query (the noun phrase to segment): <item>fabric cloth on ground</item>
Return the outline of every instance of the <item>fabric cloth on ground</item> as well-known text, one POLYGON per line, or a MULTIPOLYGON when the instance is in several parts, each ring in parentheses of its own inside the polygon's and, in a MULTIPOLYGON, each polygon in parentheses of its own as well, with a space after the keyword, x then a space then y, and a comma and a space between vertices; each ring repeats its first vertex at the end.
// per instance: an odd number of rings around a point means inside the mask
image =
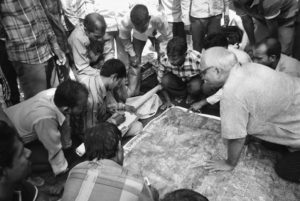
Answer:
POLYGON ((88 201, 110 200, 111 201, 153 201, 152 194, 150 189, 148 185, 144 182, 142 177, 139 173, 135 173, 121 166, 115 162, 107 159, 96 161, 88 161, 81 163, 76 166, 70 171, 68 179, 65 186, 62 201, 69 201, 82 200, 83 198, 88 201))
POLYGON ((282 54, 281 53, 280 59, 277 65, 275 70, 277 71, 286 73, 292 76, 299 77, 300 77, 300 62, 296 59, 286 55, 282 54))
POLYGON ((297 201, 300 197, 299 193, 300 186, 296 184, 282 180, 276 174, 272 167, 275 159, 275 153, 264 149, 262 146, 258 150, 246 148, 241 155, 240 161, 236 168, 230 172, 222 172, 210 173, 203 167, 207 160, 222 158, 226 158, 227 152, 220 134, 221 130, 221 124, 220 119, 192 113, 187 113, 185 109, 181 109, 176 107, 168 110, 152 121, 146 126, 141 134, 130 141, 124 146, 125 154, 124 166, 129 169, 140 172, 148 177, 150 183, 158 189, 161 197, 166 193, 175 189, 184 188, 192 189, 204 195, 210 200, 250 201, 259 199, 267 201, 297 201))
POLYGON ((300 148, 300 82, 299 78, 293 77, 283 73, 277 72, 269 68, 258 64, 250 63, 242 66, 234 67, 231 71, 228 79, 223 88, 223 94, 221 102, 222 136, 227 139, 232 139, 243 138, 248 135, 252 135, 258 138, 274 143, 288 146, 294 148, 300 148))
POLYGON ((54 174, 58 174, 65 171, 68 166, 68 164, 65 158, 62 150, 61 135, 59 128, 62 126, 65 120, 65 116, 61 112, 54 103, 53 99, 56 89, 52 88, 39 93, 35 96, 29 99, 18 104, 8 108, 4 111, 17 130, 20 136, 25 144, 31 142, 35 140, 40 140, 48 151, 48 159, 54 173, 54 174))

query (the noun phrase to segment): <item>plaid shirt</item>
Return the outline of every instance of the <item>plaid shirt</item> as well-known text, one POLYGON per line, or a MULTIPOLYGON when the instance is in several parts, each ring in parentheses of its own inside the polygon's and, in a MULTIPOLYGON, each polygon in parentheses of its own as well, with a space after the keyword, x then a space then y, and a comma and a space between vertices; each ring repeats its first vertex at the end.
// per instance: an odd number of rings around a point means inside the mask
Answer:
POLYGON ((198 51, 192 50, 188 50, 186 54, 186 56, 185 61, 183 65, 179 67, 171 65, 169 61, 167 56, 164 56, 161 60, 160 65, 158 69, 158 80, 160 83, 162 78, 166 72, 170 72, 177 76, 181 78, 183 82, 190 80, 190 78, 200 73, 205 69, 200 65, 201 55, 198 51))
POLYGON ((30 64, 36 64, 43 63, 53 56, 50 44, 54 43, 56 39, 55 35, 48 21, 41 4, 39 0, 2 0, 0 4, 0 16, 1 22, 5 30, 7 36, 6 47, 9 56, 9 60, 14 61, 30 64))
POLYGON ((141 176, 134 174, 118 164, 112 160, 104 159, 105 160, 93 161, 88 161, 81 163, 73 168, 70 172, 67 180, 65 186, 63 195, 62 200, 74 201, 83 199, 87 201, 100 201, 104 200, 115 201, 153 201, 152 194, 148 185, 146 185, 141 176))

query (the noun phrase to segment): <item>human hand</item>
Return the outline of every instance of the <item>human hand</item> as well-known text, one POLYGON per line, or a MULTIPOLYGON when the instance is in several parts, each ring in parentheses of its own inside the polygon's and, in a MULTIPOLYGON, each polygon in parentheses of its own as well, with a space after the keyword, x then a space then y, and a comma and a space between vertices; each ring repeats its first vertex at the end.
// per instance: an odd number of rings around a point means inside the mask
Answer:
POLYGON ((204 105, 205 106, 207 103, 205 99, 203 100, 202 100, 198 102, 194 103, 190 106, 189 110, 191 110, 195 112, 200 112, 200 111, 204 105))
POLYGON ((129 58, 130 62, 130 65, 134 67, 137 67, 139 64, 139 59, 137 55, 133 56, 130 56, 130 60, 129 58))
POLYGON ((225 161, 227 160, 209 160, 209 162, 208 160, 204 166, 204 168, 210 172, 225 171, 230 171, 234 169, 234 166, 230 165, 225 161))
POLYGON ((58 45, 54 47, 53 50, 54 53, 57 57, 58 58, 56 62, 58 66, 59 65, 65 65, 67 60, 65 53, 61 50, 59 46, 58 45))
POLYGON ((136 109, 134 106, 126 105, 125 106, 125 111, 127 111, 131 113, 136 113, 137 110, 136 109))
POLYGON ((187 34, 191 34, 190 31, 191 33, 191 29, 190 25, 184 25, 184 29, 187 34))
POLYGON ((164 103, 161 107, 162 110, 164 110, 173 106, 175 106, 171 103, 173 102, 168 101, 164 103))

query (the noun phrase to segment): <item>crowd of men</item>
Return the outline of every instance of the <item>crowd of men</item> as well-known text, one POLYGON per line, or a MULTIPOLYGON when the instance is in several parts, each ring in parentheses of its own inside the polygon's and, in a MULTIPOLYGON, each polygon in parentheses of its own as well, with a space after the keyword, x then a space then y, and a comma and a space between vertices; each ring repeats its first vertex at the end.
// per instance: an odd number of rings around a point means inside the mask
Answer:
MULTIPOLYGON (((220 101, 221 134, 227 143, 228 155, 226 160, 208 161, 205 167, 208 171, 230 171, 237 165, 247 137, 251 141, 259 139, 270 144, 282 153, 282 157, 275 163, 275 170, 279 176, 288 181, 300 182, 300 61, 300 39, 296 37, 299 33, 300 19, 298 0, 157 0, 153 1, 133 0, 123 1, 91 0, 0 0, 0 7, 0 142, 0 200, 44 200, 45 196, 32 184, 38 183, 31 177, 30 168, 34 171, 52 171, 55 176, 69 175, 63 191, 59 191, 63 200, 109 200, 114 201, 159 200, 158 191, 141 176, 123 167, 124 152, 121 144, 123 135, 117 126, 124 121, 124 111, 135 113, 137 108, 126 104, 126 99, 140 94, 142 54, 148 39, 157 54, 156 71, 158 83, 162 86, 163 109, 172 106, 177 101, 185 101, 190 110, 198 112, 208 104, 214 105, 220 101), (79 157, 73 150, 83 141, 86 151, 85 157, 79 157), (229 16, 230 11, 236 12, 234 19, 229 16), (188 47, 190 35, 192 39, 192 48, 188 47)), ((202 201, 209 200, 199 193, 188 189, 175 190, 164 196, 163 201, 195 200, 202 201)), ((143 128, 142 123, 138 121, 130 126, 125 136, 133 136, 139 134, 143 128)))

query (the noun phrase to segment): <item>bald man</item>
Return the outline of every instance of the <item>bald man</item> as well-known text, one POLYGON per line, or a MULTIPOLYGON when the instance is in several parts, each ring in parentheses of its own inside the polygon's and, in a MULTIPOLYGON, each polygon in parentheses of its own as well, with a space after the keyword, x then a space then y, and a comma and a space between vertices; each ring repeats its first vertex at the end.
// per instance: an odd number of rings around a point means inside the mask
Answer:
POLYGON ((94 75, 99 74, 98 68, 105 61, 113 57, 115 55, 110 54, 111 44, 108 40, 109 40, 105 35, 106 27, 106 23, 104 19, 100 14, 96 13, 90 13, 84 19, 83 23, 79 23, 73 31, 68 39, 68 42, 71 48, 75 66, 77 70, 77 76, 80 82, 82 78, 88 75, 94 75))
MULTIPOLYGON (((263 65, 252 63, 245 64, 241 66, 238 62, 235 55, 224 48, 218 47, 214 47, 205 51, 202 57, 201 65, 207 68, 203 76, 204 81, 214 86, 223 88, 223 93, 220 104, 221 124, 222 137, 228 141, 227 146, 227 159, 210 161, 207 163, 206 168, 213 171, 225 171, 232 170, 238 163, 245 141, 247 135, 251 135, 268 142, 283 145, 290 148, 300 150, 300 79, 283 73, 277 72, 263 65)), ((300 151, 296 151, 288 154, 278 161, 275 168, 279 176, 285 179, 300 182, 300 172, 299 168, 300 162, 300 151)))

